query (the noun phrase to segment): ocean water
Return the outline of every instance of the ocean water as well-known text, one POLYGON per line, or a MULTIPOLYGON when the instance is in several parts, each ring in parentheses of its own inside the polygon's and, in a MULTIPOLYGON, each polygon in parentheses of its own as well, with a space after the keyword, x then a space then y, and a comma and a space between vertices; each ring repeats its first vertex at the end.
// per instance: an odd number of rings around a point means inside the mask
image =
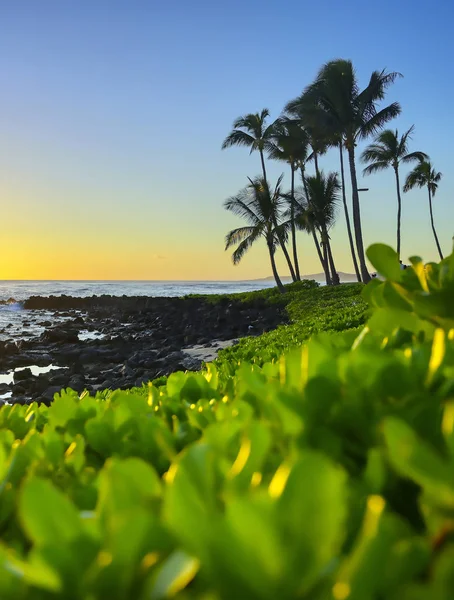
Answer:
POLYGON ((274 287, 274 280, 228 281, 36 281, 0 280, 0 303, 12 304, 23 301, 31 296, 65 295, 79 297, 108 294, 115 296, 141 296, 174 297, 183 296, 189 294, 208 294, 244 292, 274 287))
MULTIPOLYGON (((84 297, 96 295, 130 296, 176 297, 191 294, 202 294, 235 293, 269 288, 274 286, 274 280, 240 281, 34 281, 2 280, 0 284, 0 341, 8 340, 15 341, 22 339, 31 339, 40 335, 49 325, 65 319, 61 316, 56 317, 53 311, 37 310, 25 310, 22 303, 31 296, 67 295, 77 297, 84 297)), ((93 336, 87 334, 86 339, 93 336)))

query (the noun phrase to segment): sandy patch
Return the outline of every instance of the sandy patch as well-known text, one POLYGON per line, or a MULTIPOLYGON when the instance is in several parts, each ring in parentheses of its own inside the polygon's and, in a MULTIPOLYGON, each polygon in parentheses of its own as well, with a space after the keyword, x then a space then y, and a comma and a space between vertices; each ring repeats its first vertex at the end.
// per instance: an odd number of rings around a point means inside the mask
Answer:
POLYGON ((191 361, 210 362, 217 358, 218 351, 233 345, 239 341, 237 338, 228 340, 214 341, 209 345, 195 345, 181 350, 188 356, 188 362, 191 361))

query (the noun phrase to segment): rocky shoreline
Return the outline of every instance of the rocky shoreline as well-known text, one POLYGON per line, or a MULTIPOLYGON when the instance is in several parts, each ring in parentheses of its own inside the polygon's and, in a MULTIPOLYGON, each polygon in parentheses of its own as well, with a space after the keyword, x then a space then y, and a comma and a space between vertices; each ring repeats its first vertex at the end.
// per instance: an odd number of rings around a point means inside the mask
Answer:
POLYGON ((24 304, 24 309, 31 315, 37 310, 50 310, 58 323, 46 322, 44 332, 39 336, 28 340, 0 342, 0 373, 13 373, 13 383, 0 383, 0 394, 13 393, 7 402, 25 404, 34 401, 49 403, 55 393, 66 387, 70 387, 80 392, 86 389, 92 393, 102 389, 127 389, 175 371, 200 368, 203 358, 211 359, 220 345, 224 346, 245 335, 259 335, 287 321, 286 311, 277 305, 270 305, 261 298, 247 304, 225 297, 214 303, 202 297, 188 297, 184 298, 95 296, 84 298, 66 296, 30 297, 24 304), (61 367, 35 376, 29 368, 30 364, 42 367, 61 367))

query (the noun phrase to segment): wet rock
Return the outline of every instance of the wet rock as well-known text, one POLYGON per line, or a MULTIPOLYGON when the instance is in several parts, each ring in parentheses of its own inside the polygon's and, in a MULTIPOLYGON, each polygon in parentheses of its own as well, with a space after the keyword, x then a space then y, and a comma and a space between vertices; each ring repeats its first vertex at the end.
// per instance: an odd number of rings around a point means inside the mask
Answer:
POLYGON ((14 378, 14 382, 18 382, 26 380, 32 378, 33 376, 32 372, 30 368, 24 368, 26 369, 19 370, 14 372, 13 376, 14 378))
POLYGON ((62 329, 58 327, 52 329, 48 329, 41 335, 40 340, 44 342, 57 343, 75 343, 79 342, 78 336, 78 332, 73 329, 62 329))
POLYGON ((68 380, 68 376, 65 371, 66 370, 61 370, 63 371, 51 375, 49 378, 49 384, 53 386, 60 385, 60 386, 64 386, 67 384, 68 380))
POLYGON ((81 392, 86 388, 85 379, 83 376, 74 376, 69 379, 68 383, 68 387, 78 392, 79 393, 81 392))
POLYGON ((44 403, 47 404, 53 401, 55 393, 60 393, 62 389, 62 386, 50 386, 42 393, 41 398, 44 403))

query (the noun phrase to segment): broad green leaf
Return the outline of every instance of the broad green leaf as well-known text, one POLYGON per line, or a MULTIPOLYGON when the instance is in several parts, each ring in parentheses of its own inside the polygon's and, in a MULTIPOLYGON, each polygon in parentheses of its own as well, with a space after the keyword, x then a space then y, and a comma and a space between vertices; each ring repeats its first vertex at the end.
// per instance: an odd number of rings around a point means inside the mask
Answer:
POLYGON ((368 247, 366 254, 368 258, 379 274, 393 281, 400 281, 402 277, 402 271, 399 262, 399 258, 396 252, 389 246, 382 244, 374 244, 368 247))
POLYGON ((199 561, 182 551, 178 550, 169 556, 162 565, 157 574, 149 595, 150 600, 161 600, 174 597, 190 583, 195 576, 199 568, 199 561))
POLYGON ((98 504, 98 511, 107 510, 111 517, 126 511, 133 511, 142 505, 151 507, 150 502, 161 497, 161 482, 152 467, 140 459, 132 457, 124 460, 116 459, 110 459, 106 464, 101 475, 98 504))
POLYGON ((33 543, 39 546, 49 543, 64 544, 78 537, 83 532, 77 509, 63 493, 55 488, 51 483, 37 477, 32 477, 26 481, 22 487, 19 499, 19 518, 28 536, 33 543))
MULTIPOLYGON (((294 466, 290 467, 287 479, 282 481, 283 489, 276 503, 276 518, 280 526, 280 532, 285 544, 287 552, 288 577, 299 579, 298 589, 309 590, 322 570, 339 552, 344 539, 347 510, 346 474, 342 469, 332 463, 322 455, 312 452, 302 452, 298 461, 294 466)), ((275 484, 274 493, 279 493, 275 484)))
POLYGON ((389 417, 384 422, 383 429, 391 463, 398 472, 419 484, 436 505, 454 508, 454 471, 449 464, 413 432, 410 426, 395 417, 389 417))
POLYGON ((77 398, 63 390, 60 395, 57 394, 48 411, 49 422, 52 427, 64 427, 75 414, 77 410, 77 398))

